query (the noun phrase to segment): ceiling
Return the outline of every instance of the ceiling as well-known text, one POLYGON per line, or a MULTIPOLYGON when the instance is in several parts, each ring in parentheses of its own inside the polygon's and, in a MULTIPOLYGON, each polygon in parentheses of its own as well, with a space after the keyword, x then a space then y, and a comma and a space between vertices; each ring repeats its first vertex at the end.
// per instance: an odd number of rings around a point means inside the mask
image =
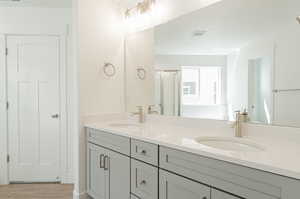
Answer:
POLYGON ((258 39, 264 36, 268 36, 286 28, 288 26, 297 24, 296 17, 300 15, 300 0, 224 0, 220 2, 181 17, 174 20, 166 24, 155 27, 155 45, 157 54, 227 54, 246 45, 250 42, 258 39), (196 32, 207 31, 204 35, 198 37, 192 36, 196 32))
POLYGON ((143 0, 115 0, 121 7, 126 8, 130 8, 135 6, 135 5, 139 2, 143 0))
POLYGON ((18 1, 4 0, 0 0, 0 7, 41 7, 60 8, 68 8, 72 7, 72 0, 22 0, 18 1))

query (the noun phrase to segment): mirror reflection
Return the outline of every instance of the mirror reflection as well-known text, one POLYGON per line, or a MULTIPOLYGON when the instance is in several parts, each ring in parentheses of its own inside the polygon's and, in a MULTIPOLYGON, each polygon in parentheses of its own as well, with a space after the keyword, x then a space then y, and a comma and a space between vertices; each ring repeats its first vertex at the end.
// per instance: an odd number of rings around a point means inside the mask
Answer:
POLYGON ((148 109, 164 115, 224 120, 235 120, 235 111, 247 112, 251 122, 267 124, 293 126, 300 126, 300 115, 297 110, 300 106, 300 23, 298 19, 300 12, 300 1, 296 0, 275 1, 271 0, 243 0, 239 1, 233 0, 224 0, 210 6, 180 17, 174 20, 151 29, 128 35, 126 39, 126 70, 127 88, 137 88, 135 89, 127 89, 127 111, 134 111, 137 105, 152 106, 148 109), (144 68, 148 76, 143 80, 138 80, 135 73, 137 68, 144 68))

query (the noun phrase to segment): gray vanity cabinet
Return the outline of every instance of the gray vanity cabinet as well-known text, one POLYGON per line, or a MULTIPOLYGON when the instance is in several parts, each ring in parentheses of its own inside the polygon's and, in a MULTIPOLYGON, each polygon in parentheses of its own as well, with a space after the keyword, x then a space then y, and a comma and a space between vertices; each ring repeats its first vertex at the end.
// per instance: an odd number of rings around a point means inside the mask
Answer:
POLYGON ((209 199, 211 198, 210 191, 211 191, 210 187, 204 185, 199 183, 174 174, 172 174, 163 170, 160 170, 159 179, 159 184, 160 192, 159 190, 160 199, 209 199))
POLYGON ((103 165, 104 157, 108 154, 108 150, 105 149, 97 146, 93 144, 88 143, 87 152, 88 163, 87 166, 87 186, 88 190, 87 190, 89 195, 96 199, 107 199, 109 195, 109 172, 108 172, 103 169, 103 165))
POLYGON ((212 189, 211 194, 211 199, 241 199, 239 198, 234 196, 223 192, 219 191, 215 189, 212 189))
POLYGON ((87 166, 87 182, 88 194, 95 199, 121 199, 119 198, 130 199, 130 184, 129 186, 130 178, 130 158, 126 156, 122 155, 118 153, 90 143, 88 143, 87 152, 87 159, 88 157, 87 166))
POLYGON ((112 134, 106 132, 87 128, 87 182, 88 194, 95 199, 237 199, 241 198, 246 199, 299 199, 300 191, 299 192, 300 181, 271 173, 219 160, 150 143, 112 134))

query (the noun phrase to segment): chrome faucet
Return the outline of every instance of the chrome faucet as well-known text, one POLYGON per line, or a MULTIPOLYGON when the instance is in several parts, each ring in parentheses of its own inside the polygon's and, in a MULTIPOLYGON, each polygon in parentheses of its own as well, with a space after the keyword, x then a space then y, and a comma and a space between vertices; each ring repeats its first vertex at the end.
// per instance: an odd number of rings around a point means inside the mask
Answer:
POLYGON ((233 125, 233 126, 235 133, 235 137, 239 137, 239 138, 243 137, 242 128, 242 123, 247 122, 248 120, 248 114, 246 110, 243 111, 245 112, 238 111, 234 112, 236 113, 236 120, 233 125))
POLYGON ((148 108, 148 114, 159 114, 159 112, 155 110, 152 109, 156 106, 154 105, 149 105, 148 108))
POLYGON ((135 112, 131 114, 134 115, 138 115, 139 119, 139 123, 144 123, 146 120, 146 115, 144 109, 144 107, 142 106, 137 106, 138 110, 138 112, 135 112))

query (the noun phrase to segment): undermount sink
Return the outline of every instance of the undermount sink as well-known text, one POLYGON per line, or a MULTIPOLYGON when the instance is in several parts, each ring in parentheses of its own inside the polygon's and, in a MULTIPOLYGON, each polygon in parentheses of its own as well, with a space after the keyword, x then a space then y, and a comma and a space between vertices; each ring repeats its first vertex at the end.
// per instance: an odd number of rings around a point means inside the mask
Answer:
POLYGON ((262 146, 258 144, 243 138, 239 138, 221 137, 201 137, 194 140, 198 143, 205 146, 212 148, 228 151, 234 151, 253 152, 258 152, 266 150, 262 146))
POLYGON ((138 124, 124 123, 113 123, 108 125, 112 127, 123 128, 138 127, 140 126, 138 124))

